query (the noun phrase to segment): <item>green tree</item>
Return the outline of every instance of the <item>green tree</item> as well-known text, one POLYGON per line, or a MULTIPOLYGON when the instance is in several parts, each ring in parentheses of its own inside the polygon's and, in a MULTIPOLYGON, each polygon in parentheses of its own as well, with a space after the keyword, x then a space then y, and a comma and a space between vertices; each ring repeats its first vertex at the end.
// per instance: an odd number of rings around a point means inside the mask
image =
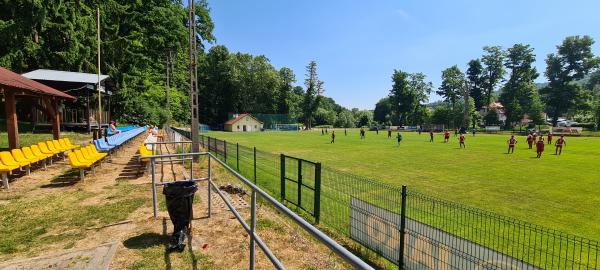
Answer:
POLYGON ((466 73, 469 84, 470 90, 470 95, 474 100, 475 104, 475 108, 478 112, 485 104, 484 93, 485 79, 483 67, 479 59, 475 59, 468 62, 468 68, 466 73))
MULTIPOLYGON (((0 65, 19 73, 41 68, 96 73, 96 8, 100 8, 101 44, 102 56, 101 71, 111 77, 107 86, 116 94, 111 100, 115 116, 126 122, 148 122, 160 124, 164 110, 165 97, 158 94, 164 91, 165 54, 171 50, 175 56, 175 66, 171 88, 171 108, 179 110, 173 113, 174 121, 188 121, 190 115, 188 107, 189 82, 187 68, 189 51, 187 46, 188 30, 183 22, 187 21, 188 11, 179 1, 163 0, 138 1, 116 0, 94 1, 39 1, 14 0, 16 1, 0 1, 0 65)), ((205 43, 215 41, 212 32, 214 28, 206 1, 196 1, 196 14, 197 38, 199 49, 204 48, 205 43)))
POLYGON ((491 104, 493 92, 495 91, 497 85, 502 81, 505 74, 504 63, 505 53, 500 46, 486 46, 482 49, 486 52, 485 53, 482 58, 482 61, 485 66, 484 69, 484 73, 485 105, 483 105, 487 107, 491 104))
POLYGON ((442 82, 440 88, 435 92, 440 96, 444 97, 444 100, 450 104, 454 108, 456 103, 460 99, 462 91, 465 85, 465 76, 463 72, 459 69, 457 65, 455 65, 442 71, 442 82))
POLYGON ((451 122, 453 118, 452 116, 453 114, 452 109, 449 105, 449 104, 445 103, 434 108, 431 117, 431 122, 434 124, 442 124, 446 126, 447 127, 449 127, 451 122))
POLYGON ((542 106, 537 88, 536 87, 534 81, 539 75, 536 69, 533 65, 535 61, 535 55, 530 45, 520 44, 516 44, 507 50, 505 66, 511 72, 508 80, 502 89, 500 99, 505 109, 506 121, 506 125, 509 129, 515 123, 521 120, 527 113, 535 124, 539 124, 543 121, 542 116, 542 106))
POLYGON ((404 125, 421 118, 422 109, 421 108, 427 100, 432 88, 432 84, 425 81, 425 75, 421 73, 412 74, 398 70, 394 70, 392 77, 393 84, 389 96, 392 114, 392 124, 404 125))
POLYGON ((281 81, 281 86, 279 90, 278 102, 278 106, 277 113, 284 114, 288 114, 290 111, 290 96, 293 88, 292 84, 296 81, 295 76, 293 72, 290 68, 284 67, 279 70, 279 74, 281 81))
POLYGON ((353 114, 356 122, 355 125, 357 127, 369 127, 373 125, 373 115, 372 111, 366 110, 358 110, 357 108, 353 108, 352 111, 353 114))
POLYGON ((562 44, 557 46, 558 53, 553 53, 548 55, 546 61, 547 65, 545 75, 549 81, 549 85, 541 90, 543 100, 545 101, 548 114, 552 119, 553 126, 556 126, 558 119, 570 110, 585 101, 586 94, 584 87, 579 84, 575 84, 574 81, 581 79, 598 65, 598 58, 594 56, 591 48, 594 42, 592 38, 588 36, 572 36, 565 38, 562 44))
MULTIPOLYGON (((442 71, 442 81, 441 85, 436 93, 444 98, 445 102, 449 103, 451 105, 453 116, 452 127, 456 127, 460 123, 464 121, 458 121, 456 113, 460 108, 456 106, 460 100, 463 95, 467 95, 466 80, 464 73, 459 69, 457 65, 455 65, 442 71)), ((461 112, 459 115, 463 115, 461 112)))
POLYGON ((374 111, 374 117, 373 115, 374 121, 375 121, 379 123, 387 123, 391 121, 392 106, 391 105, 390 97, 389 96, 381 99, 376 103, 374 111))
POLYGON ((347 128, 351 128, 355 127, 355 119, 351 111, 344 109, 343 111, 338 114, 335 125, 336 127, 347 128))
POLYGON ((312 123, 314 120, 314 115, 320 103, 322 98, 323 88, 323 81, 319 80, 317 72, 317 64, 315 61, 311 61, 306 68, 307 72, 305 81, 306 91, 304 97, 303 104, 302 102, 303 117, 305 125, 308 129, 312 129, 312 123))

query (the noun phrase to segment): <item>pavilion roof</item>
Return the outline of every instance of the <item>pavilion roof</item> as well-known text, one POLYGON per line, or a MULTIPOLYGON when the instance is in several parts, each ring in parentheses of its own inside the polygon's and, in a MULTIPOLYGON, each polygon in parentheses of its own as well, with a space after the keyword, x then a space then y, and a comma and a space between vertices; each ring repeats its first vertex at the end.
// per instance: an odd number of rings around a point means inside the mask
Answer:
POLYGON ((53 96, 73 101, 77 98, 53 88, 28 78, 2 67, 0 67, 0 85, 9 88, 16 89, 24 91, 35 94, 44 95, 48 95, 53 96))

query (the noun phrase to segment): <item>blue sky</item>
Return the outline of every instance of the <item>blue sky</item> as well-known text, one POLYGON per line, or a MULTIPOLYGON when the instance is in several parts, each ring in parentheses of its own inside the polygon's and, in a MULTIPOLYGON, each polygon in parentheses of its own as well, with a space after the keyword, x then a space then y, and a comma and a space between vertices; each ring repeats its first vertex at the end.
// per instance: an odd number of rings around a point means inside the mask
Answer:
MULTIPOLYGON (((555 47, 568 35, 591 35, 598 43, 594 45, 594 53, 600 55, 600 0, 573 0, 569 1, 547 0, 534 0, 472 1, 462 0, 440 1, 425 0, 405 1, 380 0, 366 1, 342 0, 333 1, 304 0, 300 1, 282 0, 239 0, 217 1, 208 0, 215 25, 216 44, 228 46, 229 50, 267 56, 276 68, 289 67, 293 69, 299 84, 303 84, 307 62, 317 60, 320 78, 325 82, 325 95, 333 98, 340 104, 349 108, 372 109, 377 101, 388 94, 391 84, 391 74, 395 68, 410 72, 424 72, 436 89, 439 85, 442 70, 456 64, 465 72, 467 61, 482 56, 482 47, 486 45, 499 45, 506 48, 516 43, 525 43, 534 46, 537 57, 537 67, 541 74, 545 67, 544 60, 547 54, 556 51, 555 47)), ((430 101, 440 100, 439 96, 432 94, 430 101)), ((542 74, 538 81, 546 81, 542 74)))

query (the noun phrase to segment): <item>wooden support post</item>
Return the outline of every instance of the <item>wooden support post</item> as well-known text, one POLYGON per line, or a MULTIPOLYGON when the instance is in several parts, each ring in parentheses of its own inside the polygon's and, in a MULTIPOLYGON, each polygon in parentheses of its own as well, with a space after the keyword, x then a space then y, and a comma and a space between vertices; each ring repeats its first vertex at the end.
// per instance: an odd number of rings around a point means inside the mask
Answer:
POLYGON ((19 138, 18 125, 16 111, 16 105, 15 94, 13 90, 4 89, 5 103, 6 122, 8 135, 9 147, 11 149, 19 148, 19 138))
POLYGON ((60 113, 58 107, 58 103, 56 100, 52 99, 49 97, 44 97, 42 98, 46 112, 50 117, 52 119, 53 137, 56 140, 60 139, 60 113))
POLYGON ((54 112, 52 116, 53 138, 56 140, 60 139, 60 118, 61 116, 59 110, 59 102, 56 100, 52 100, 54 101, 50 103, 52 103, 54 112))

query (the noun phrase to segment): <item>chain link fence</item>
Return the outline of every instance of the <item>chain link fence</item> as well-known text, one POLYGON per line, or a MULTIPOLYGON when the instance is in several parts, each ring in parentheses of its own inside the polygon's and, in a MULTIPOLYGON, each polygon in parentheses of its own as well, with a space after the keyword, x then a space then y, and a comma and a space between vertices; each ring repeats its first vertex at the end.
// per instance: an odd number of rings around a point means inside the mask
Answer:
MULTIPOLYGON (((320 215, 320 225, 354 240, 395 264, 401 265, 406 269, 600 269, 600 243, 595 240, 561 232, 483 210, 470 207, 409 190, 403 193, 401 188, 332 168, 323 166, 321 170, 320 215)), ((203 146, 276 198, 281 198, 281 155, 261 151, 256 149, 201 135, 200 140, 203 146)), ((297 171, 298 166, 286 161, 285 173, 297 171)), ((189 136, 186 131, 176 130, 185 136, 189 136)))

